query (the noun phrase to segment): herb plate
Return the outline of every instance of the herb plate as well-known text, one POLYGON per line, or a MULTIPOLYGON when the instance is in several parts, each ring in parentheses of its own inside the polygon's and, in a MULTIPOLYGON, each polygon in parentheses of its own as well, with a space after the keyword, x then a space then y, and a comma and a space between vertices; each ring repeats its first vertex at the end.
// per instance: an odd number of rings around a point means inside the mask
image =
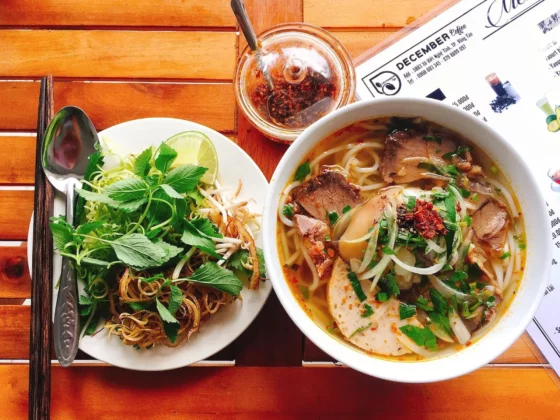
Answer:
MULTIPOLYGON (((270 281, 261 282, 259 291, 250 291, 245 286, 241 292, 242 299, 224 307, 200 328, 200 332, 193 334, 188 341, 172 349, 161 344, 149 350, 137 350, 130 346, 125 345, 116 337, 109 337, 101 322, 97 328, 102 330, 93 336, 85 336, 80 341, 79 348, 92 357, 119 367, 143 371, 158 371, 179 368, 205 359, 219 351, 235 340, 253 321, 264 305, 272 289, 270 281)), ((262 214, 268 185, 267 181, 258 167, 246 153, 234 143, 220 133, 198 124, 183 120, 167 118, 149 118, 126 122, 107 129, 99 133, 103 145, 108 140, 112 148, 123 154, 138 154, 151 145, 157 146, 170 137, 180 132, 192 130, 202 132, 210 138, 217 150, 219 162, 219 174, 223 185, 235 189, 239 179, 244 183, 240 195, 241 199, 249 200, 249 208, 254 212, 262 214)), ((60 275, 62 259, 55 251, 53 268, 54 278, 53 285, 57 283, 60 275)), ((61 193, 55 197, 54 215, 64 214, 65 198, 61 193)), ((28 234, 28 259, 31 272, 33 241, 31 225, 28 234)), ((105 167, 111 168, 116 162, 111 158, 106 158, 105 167)), ((256 244, 260 247, 262 243, 261 235, 256 233, 256 244)), ((55 288, 53 302, 53 317, 57 293, 55 288)))

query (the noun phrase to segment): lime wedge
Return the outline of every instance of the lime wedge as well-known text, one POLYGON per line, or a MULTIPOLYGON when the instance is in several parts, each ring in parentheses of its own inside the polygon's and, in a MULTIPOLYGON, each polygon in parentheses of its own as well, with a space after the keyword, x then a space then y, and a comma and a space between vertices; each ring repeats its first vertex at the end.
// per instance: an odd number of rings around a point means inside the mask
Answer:
POLYGON ((166 144, 176 150, 178 154, 177 158, 173 163, 172 168, 187 164, 197 165, 208 169, 201 179, 202 182, 211 185, 215 183, 218 171, 218 157, 215 147, 209 138, 203 133, 195 131, 185 131, 177 134, 165 141, 166 144))

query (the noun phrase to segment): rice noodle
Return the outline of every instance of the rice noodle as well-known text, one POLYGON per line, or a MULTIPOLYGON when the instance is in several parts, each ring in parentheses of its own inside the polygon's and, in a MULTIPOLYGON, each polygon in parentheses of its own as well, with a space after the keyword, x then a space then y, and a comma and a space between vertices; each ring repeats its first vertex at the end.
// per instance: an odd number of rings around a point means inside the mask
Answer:
POLYGON ((347 171, 349 171, 350 159, 354 157, 360 151, 365 148, 374 148, 383 149, 384 145, 380 143, 376 142, 365 142, 355 146, 346 153, 341 162, 343 168, 347 171))
POLYGON ((359 188, 363 191, 368 191, 380 189, 386 187, 388 184, 384 182, 379 182, 381 183, 378 183, 366 186, 362 186, 359 188))
POLYGON ((510 284, 513 273, 514 264, 517 256, 517 254, 514 250, 515 245, 513 235, 510 228, 508 232, 507 244, 508 242, 509 251, 511 255, 507 259, 508 261, 506 271, 503 282, 503 292, 507 289, 510 284))
POLYGON ((452 329, 460 344, 466 344, 471 337, 471 335, 467 328, 458 314, 454 310, 450 310, 448 316, 451 328, 452 329))
MULTIPOLYGON (((315 173, 314 168, 318 167, 318 164, 325 158, 331 155, 344 150, 347 149, 351 149, 353 148, 355 144, 351 143, 345 145, 333 148, 326 151, 322 153, 315 158, 310 162, 310 165, 313 173, 315 173)), ((357 138, 359 137, 361 136, 357 136, 357 138)))
POLYGON ((313 283, 309 286, 309 290, 312 292, 316 290, 319 286, 319 282, 320 280, 315 266, 305 247, 300 247, 301 251, 304 257, 304 258, 308 265, 313 277, 313 283))
POLYGON ((503 292, 504 286, 504 274, 503 270, 502 261, 501 260, 497 261, 492 260, 492 264, 498 285, 499 290, 503 292))

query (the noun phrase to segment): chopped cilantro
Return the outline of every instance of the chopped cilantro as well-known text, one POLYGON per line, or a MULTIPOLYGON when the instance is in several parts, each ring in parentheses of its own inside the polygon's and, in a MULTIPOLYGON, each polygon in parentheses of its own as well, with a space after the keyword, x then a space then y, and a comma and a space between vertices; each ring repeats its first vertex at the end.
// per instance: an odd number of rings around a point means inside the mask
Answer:
POLYGON ((442 142, 442 138, 436 135, 425 135, 421 137, 423 138, 421 139, 428 141, 433 141, 439 144, 443 143, 442 142))
POLYGON ((450 152, 443 155, 443 158, 446 159, 450 159, 454 156, 459 155, 465 152, 473 150, 472 149, 472 147, 468 146, 459 146, 454 152, 450 152))
POLYGON ((419 307, 424 310, 427 311, 433 311, 434 309, 434 307, 430 305, 427 299, 422 296, 419 296, 415 303, 417 307, 419 307))
POLYGON ((416 199, 414 196, 410 196, 408 199, 407 206, 407 210, 410 211, 414 210, 414 209, 416 205, 416 199))
POLYGON ((431 350, 437 350, 437 341, 435 336, 430 330, 426 328, 422 328, 411 325, 405 325, 399 328, 399 329, 416 344, 427 348, 431 350))
POLYGON ((362 318, 366 318, 369 317, 374 314, 374 310, 373 309, 369 304, 365 303, 364 306, 364 311, 361 315, 362 318))
POLYGON ((349 339, 351 338, 355 335, 367 329, 372 326, 372 324, 371 322, 366 325, 358 328, 348 337, 349 339))
POLYGON ((430 297, 436 311, 444 315, 446 315, 448 310, 448 303, 444 296, 437 290, 431 287, 430 292, 430 297))
POLYGON ((384 246, 382 250, 384 254, 389 255, 396 255, 395 251, 387 246, 384 246))
POLYGON ((404 303, 400 303, 399 308, 400 319, 403 320, 411 317, 415 315, 416 313, 416 307, 415 305, 411 305, 404 303))

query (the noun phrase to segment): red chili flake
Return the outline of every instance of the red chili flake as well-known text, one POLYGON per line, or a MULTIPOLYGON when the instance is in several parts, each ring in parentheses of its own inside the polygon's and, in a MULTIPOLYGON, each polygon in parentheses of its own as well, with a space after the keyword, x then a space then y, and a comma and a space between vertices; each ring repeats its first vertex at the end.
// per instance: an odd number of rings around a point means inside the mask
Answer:
POLYGON ((414 208, 412 212, 408 212, 404 206, 399 207, 399 227, 407 229, 412 225, 414 230, 423 237, 428 239, 432 239, 439 234, 444 235, 447 233, 447 229, 446 229, 442 219, 439 215, 433 208, 433 203, 421 200, 417 200, 414 208))
POLYGON ((297 284, 298 282, 297 278, 295 276, 293 277, 292 277, 291 281, 293 284, 297 284))
POLYGON ((461 203, 457 202, 456 207, 457 212, 461 212, 462 209, 460 204, 461 203))

